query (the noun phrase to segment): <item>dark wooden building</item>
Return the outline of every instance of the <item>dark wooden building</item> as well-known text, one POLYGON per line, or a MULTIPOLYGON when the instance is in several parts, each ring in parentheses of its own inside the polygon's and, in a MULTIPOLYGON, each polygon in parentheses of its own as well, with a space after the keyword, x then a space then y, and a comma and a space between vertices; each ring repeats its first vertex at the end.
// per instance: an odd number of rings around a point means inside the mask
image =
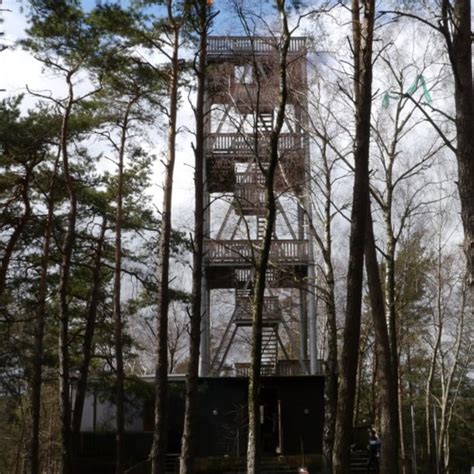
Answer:
MULTIPOLYGON (((324 378, 320 376, 263 376, 260 407, 262 453, 265 458, 278 458, 288 464, 300 464, 302 451, 308 459, 317 459, 322 451, 322 440, 324 413, 323 404, 324 378)), ((199 411, 197 441, 197 455, 204 467, 208 461, 210 468, 201 467, 198 472, 231 472, 245 458, 247 438, 247 401, 248 379, 244 377, 204 377, 199 379, 199 411)), ((84 473, 113 472, 115 446, 114 423, 114 405, 105 400, 101 392, 88 394, 84 411, 80 444, 79 461, 84 473)), ((130 397, 127 405, 126 450, 126 465, 136 468, 136 473, 147 472, 149 454, 152 441, 153 419, 153 405, 152 390, 143 390, 141 395, 130 397)), ((185 384, 184 377, 171 377, 169 391, 169 447, 170 459, 179 454, 184 417, 184 402, 185 384)))

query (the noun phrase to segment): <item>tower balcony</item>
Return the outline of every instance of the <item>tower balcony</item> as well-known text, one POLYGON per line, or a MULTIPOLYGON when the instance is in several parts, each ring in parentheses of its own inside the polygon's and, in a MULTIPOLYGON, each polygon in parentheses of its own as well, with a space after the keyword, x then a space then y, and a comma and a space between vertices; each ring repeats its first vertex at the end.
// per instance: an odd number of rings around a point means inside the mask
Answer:
MULTIPOLYGON (((207 53, 210 58, 216 57, 220 58, 224 57, 233 58, 237 55, 241 54, 250 55, 261 55, 276 54, 278 46, 278 39, 274 37, 256 37, 234 36, 210 36, 208 39, 207 53)), ((290 41, 289 54, 306 52, 306 37, 292 37, 290 41)))
MULTIPOLYGON (((247 266, 254 266, 258 258, 261 249, 262 241, 258 240, 209 240, 204 243, 205 257, 205 261, 208 266, 226 266, 230 265, 247 266)), ((304 265, 309 263, 308 240, 273 240, 271 244, 269 262, 274 265, 304 265)))
MULTIPOLYGON (((254 133, 212 133, 207 136, 207 153, 211 153, 215 156, 232 157, 237 161, 246 161, 250 158, 259 156, 262 160, 268 160, 270 147, 270 132, 260 132, 256 138, 254 133)), ((302 149, 302 135, 293 133, 281 133, 279 139, 279 150, 280 154, 290 152, 300 152, 302 149)))

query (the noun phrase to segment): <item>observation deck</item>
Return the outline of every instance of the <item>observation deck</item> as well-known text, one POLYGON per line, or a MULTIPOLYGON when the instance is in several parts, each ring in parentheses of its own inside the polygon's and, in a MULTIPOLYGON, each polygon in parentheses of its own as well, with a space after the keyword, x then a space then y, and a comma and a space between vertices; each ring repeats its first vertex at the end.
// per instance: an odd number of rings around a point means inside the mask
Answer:
MULTIPOLYGON (((258 240, 211 240, 204 243, 205 261, 206 265, 211 266, 230 265, 247 266, 245 265, 253 266, 260 251, 262 242, 258 240)), ((271 244, 270 253, 270 264, 297 265, 307 264, 309 259, 308 242, 304 240, 273 240, 271 244)))
MULTIPOLYGON (((214 57, 225 57, 232 59, 239 55, 247 55, 251 54, 262 55, 274 54, 278 48, 279 42, 277 38, 271 37, 248 37, 226 36, 214 36, 208 38, 208 43, 207 54, 210 59, 214 57)), ((306 53, 306 37, 292 37, 290 41, 289 54, 306 53)))

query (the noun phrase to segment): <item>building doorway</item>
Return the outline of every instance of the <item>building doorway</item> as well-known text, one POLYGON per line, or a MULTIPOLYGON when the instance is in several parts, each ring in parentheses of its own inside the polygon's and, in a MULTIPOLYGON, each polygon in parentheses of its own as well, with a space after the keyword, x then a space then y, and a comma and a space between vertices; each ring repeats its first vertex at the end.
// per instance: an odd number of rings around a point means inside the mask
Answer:
POLYGON ((281 452, 281 405, 278 396, 278 390, 275 388, 263 388, 261 393, 260 418, 262 451, 264 455, 273 455, 281 452))

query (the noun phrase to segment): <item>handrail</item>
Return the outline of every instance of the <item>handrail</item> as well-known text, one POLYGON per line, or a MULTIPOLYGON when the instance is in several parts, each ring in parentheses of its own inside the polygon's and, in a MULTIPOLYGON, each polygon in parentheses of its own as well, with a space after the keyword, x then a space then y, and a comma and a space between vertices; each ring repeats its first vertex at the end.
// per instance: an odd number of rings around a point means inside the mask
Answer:
MULTIPOLYGON (((262 317, 266 320, 270 319, 272 320, 276 320, 281 318, 281 312, 279 304, 278 297, 272 296, 268 296, 264 298, 262 317)), ((248 297, 241 298, 236 298, 236 320, 244 320, 251 319, 253 304, 252 298, 248 297)))
MULTIPOLYGON (((257 240, 215 240, 215 241, 205 241, 205 253, 207 262, 217 264, 248 263, 253 263, 253 258, 257 257, 260 251, 261 241, 257 240)), ((304 240, 274 240, 271 245, 270 252, 270 261, 276 263, 307 263, 309 258, 308 246, 308 242, 304 240)))
MULTIPOLYGON (((270 143, 270 133, 260 136, 256 140, 254 134, 234 133, 210 133, 207 137, 207 148, 209 152, 221 154, 240 152, 254 153, 257 144, 261 147, 268 147, 270 143)), ((284 151, 293 150, 301 149, 301 135, 292 133, 282 133, 279 137, 279 149, 284 151)))
MULTIPOLYGON (((236 36, 212 36, 208 38, 207 55, 226 54, 232 54, 246 52, 250 52, 258 54, 263 54, 275 51, 279 45, 278 37, 264 37, 258 36, 254 37, 236 36)), ((306 37, 292 37, 290 40, 289 53, 304 51, 306 48, 306 37)))

